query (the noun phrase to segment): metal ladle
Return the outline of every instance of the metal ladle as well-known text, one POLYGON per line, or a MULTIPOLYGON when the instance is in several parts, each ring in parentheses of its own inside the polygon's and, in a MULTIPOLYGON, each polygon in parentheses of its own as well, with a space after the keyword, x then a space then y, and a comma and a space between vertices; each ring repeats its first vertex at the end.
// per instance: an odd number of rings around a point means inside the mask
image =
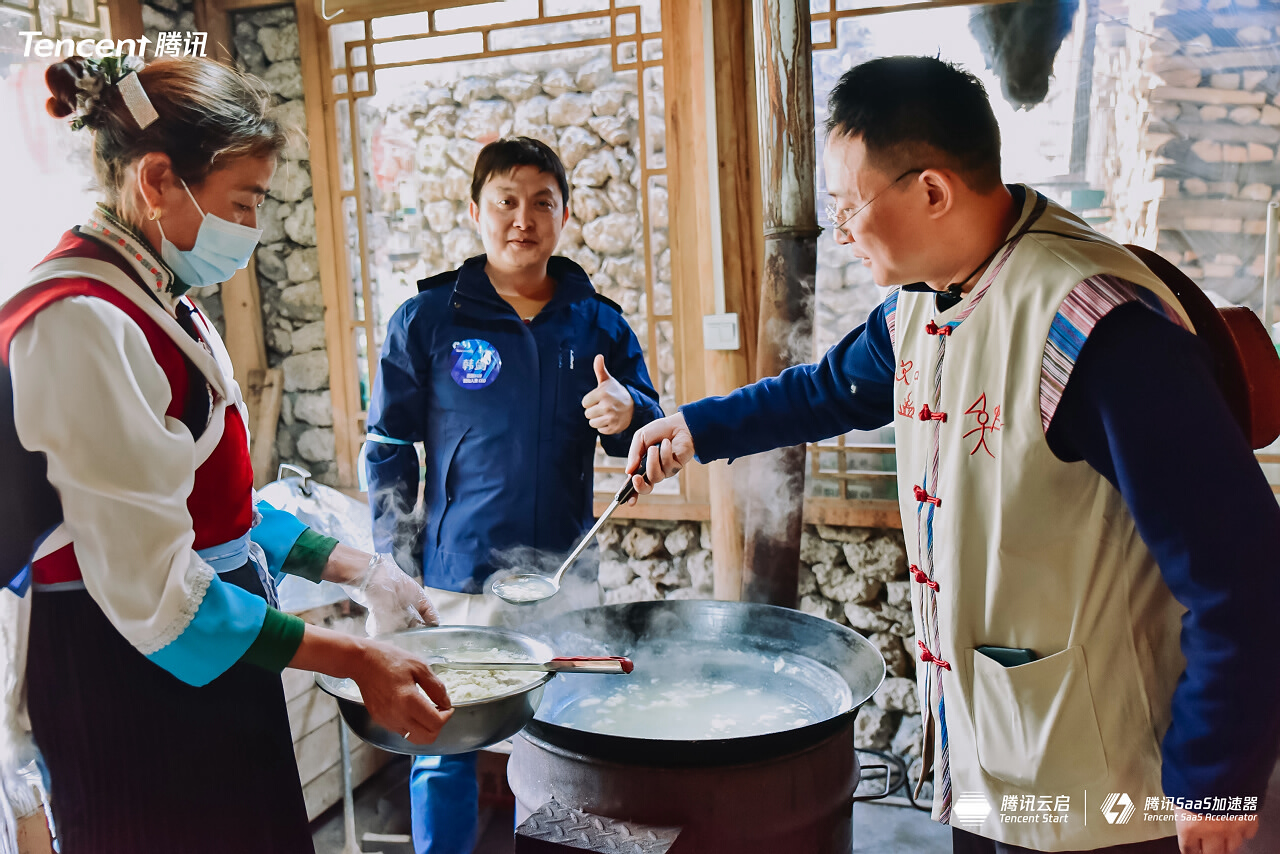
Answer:
POLYGON ((631 499, 636 493, 633 478, 637 475, 644 477, 646 473, 646 461, 643 456, 635 472, 627 476, 626 482, 615 496, 612 502, 578 544, 553 576, 530 572, 518 572, 496 577, 490 582, 489 587, 492 593, 510 604, 529 605, 544 601, 559 592, 562 578, 567 570, 586 548, 602 526, 617 508, 631 499))

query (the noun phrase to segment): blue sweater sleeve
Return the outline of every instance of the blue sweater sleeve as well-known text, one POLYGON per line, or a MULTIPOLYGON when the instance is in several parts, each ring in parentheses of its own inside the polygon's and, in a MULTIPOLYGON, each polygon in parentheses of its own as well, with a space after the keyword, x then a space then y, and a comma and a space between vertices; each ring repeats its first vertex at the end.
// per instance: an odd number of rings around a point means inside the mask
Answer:
POLYGON ((419 357, 418 343, 414 339, 417 299, 411 299, 399 308, 390 319, 371 396, 367 428, 369 435, 377 438, 366 442, 365 455, 375 548, 381 552, 392 552, 405 545, 404 538, 413 534, 404 524, 415 508, 419 482, 419 459, 413 443, 423 440, 426 426, 422 416, 426 411, 424 382, 428 376, 427 367, 419 357))
POLYGON ((160 649, 147 655, 148 659, 190 686, 204 686, 225 672, 247 652, 259 635, 267 618, 268 606, 263 598, 222 579, 214 574, 199 606, 189 623, 178 637, 160 649))
POLYGON ((617 457, 624 457, 628 454, 634 432, 664 414, 658 401, 658 394, 654 387, 645 363, 643 351, 633 331, 620 315, 617 320, 619 328, 613 339, 610 352, 606 356, 606 367, 611 375, 626 387, 634 400, 635 407, 630 425, 620 433, 609 436, 601 436, 601 444, 607 454, 617 457))
POLYGON ((866 323, 853 330, 817 363, 789 368, 776 377, 766 378, 723 397, 706 398, 680 407, 693 436, 698 461, 705 463, 724 458, 732 459, 780 447, 821 440, 857 429, 875 429, 892 422, 894 355, 884 315, 885 303, 873 310, 866 323))
POLYGON ((1272 626, 1280 609, 1280 507, 1217 386, 1203 342, 1139 304, 1127 304, 1100 320, 1083 346, 1047 435, 1051 449, 1064 461, 1084 460, 1110 481, 1123 496, 1172 593, 1186 609, 1180 641, 1187 665, 1173 695, 1171 723, 1163 740, 1163 788, 1167 797, 1262 797, 1276 760, 1280 721, 1280 682, 1265 664, 1274 643, 1272 626))
POLYGON ((260 523, 252 528, 250 532, 251 540, 262 548, 267 559, 268 569, 273 578, 279 579, 284 570, 286 560, 302 533, 307 530, 307 526, 290 513, 276 509, 266 501, 258 500, 255 506, 262 518, 260 523))

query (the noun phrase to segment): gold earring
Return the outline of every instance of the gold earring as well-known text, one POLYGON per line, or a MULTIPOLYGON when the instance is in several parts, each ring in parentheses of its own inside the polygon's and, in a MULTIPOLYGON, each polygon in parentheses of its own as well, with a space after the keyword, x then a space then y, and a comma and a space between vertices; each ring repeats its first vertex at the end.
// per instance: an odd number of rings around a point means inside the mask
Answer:
POLYGON ((153 209, 150 213, 148 217, 150 221, 154 221, 158 219, 162 215, 160 209, 153 209))

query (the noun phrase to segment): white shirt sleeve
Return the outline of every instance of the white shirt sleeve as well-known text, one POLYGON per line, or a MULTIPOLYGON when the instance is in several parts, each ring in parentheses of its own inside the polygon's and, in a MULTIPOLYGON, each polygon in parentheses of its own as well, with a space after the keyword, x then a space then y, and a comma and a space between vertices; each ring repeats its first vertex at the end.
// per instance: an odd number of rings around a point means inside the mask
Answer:
POLYGON ((196 465, 193 437, 185 424, 164 414, 171 401, 171 388, 141 329, 127 314, 104 300, 74 296, 43 309, 13 339, 10 351, 16 430, 23 447, 46 454, 49 480, 59 493, 65 521, 87 590, 120 633, 146 655, 176 639, 189 625, 215 573, 193 550, 194 533, 186 502, 193 487, 196 465))

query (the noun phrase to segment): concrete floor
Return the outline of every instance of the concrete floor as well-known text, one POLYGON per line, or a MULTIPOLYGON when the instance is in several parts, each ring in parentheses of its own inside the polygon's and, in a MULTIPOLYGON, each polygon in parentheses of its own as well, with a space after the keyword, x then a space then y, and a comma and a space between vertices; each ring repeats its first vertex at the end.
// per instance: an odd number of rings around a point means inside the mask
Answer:
MULTIPOLYGON (((408 797, 409 759, 398 757, 356 791, 356 850, 345 850, 343 818, 341 804, 321 816, 311 825, 317 854, 414 854, 408 839, 410 828, 408 797), (384 838, 365 838, 365 834, 376 834, 384 838)), ((908 807, 865 802, 854 805, 854 854, 947 854, 950 850, 950 830, 932 821, 927 813, 908 807)), ((473 854, 510 854, 513 850, 513 810, 510 806, 490 805, 482 807, 480 836, 473 854)), ((1280 765, 1272 777, 1257 837, 1238 854, 1275 854, 1280 851, 1280 765)))

